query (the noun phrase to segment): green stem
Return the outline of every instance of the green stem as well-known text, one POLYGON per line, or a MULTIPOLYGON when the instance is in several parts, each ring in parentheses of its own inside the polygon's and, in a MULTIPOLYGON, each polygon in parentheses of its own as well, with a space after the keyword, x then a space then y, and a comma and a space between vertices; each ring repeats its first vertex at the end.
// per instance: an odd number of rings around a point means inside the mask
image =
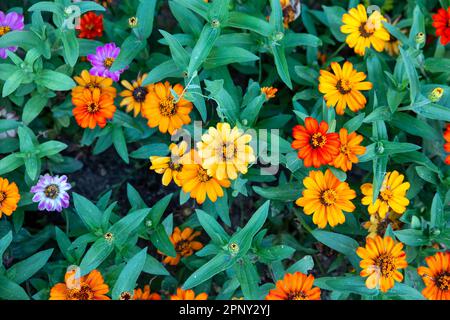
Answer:
POLYGON ((337 56, 338 53, 346 46, 346 42, 345 42, 343 43, 342 43, 338 49, 331 54, 331 56, 329 56, 328 60, 330 60, 336 56, 337 56))

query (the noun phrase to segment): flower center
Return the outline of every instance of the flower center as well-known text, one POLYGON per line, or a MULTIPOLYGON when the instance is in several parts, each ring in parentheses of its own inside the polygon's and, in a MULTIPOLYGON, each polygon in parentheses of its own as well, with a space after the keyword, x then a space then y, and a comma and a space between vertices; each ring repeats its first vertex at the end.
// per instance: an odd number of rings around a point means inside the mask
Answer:
POLYGON ((172 161, 170 161, 169 164, 169 168, 173 170, 178 172, 182 170, 182 164, 177 163, 172 161))
POLYGON ((87 107, 87 111, 90 113, 95 113, 99 111, 99 106, 95 103, 90 103, 87 107))
POLYGON ((385 186, 387 187, 381 189, 380 192, 379 198, 383 201, 387 201, 391 199, 393 196, 393 192, 391 190, 389 186, 385 186))
POLYGON ((444 291, 448 291, 450 288, 450 273, 446 272, 445 272, 438 275, 435 281, 436 285, 440 290, 444 291))
POLYGON ((198 177, 201 182, 206 182, 210 180, 211 178, 207 173, 207 172, 204 168, 200 168, 198 172, 198 177))
POLYGON ((389 254, 382 254, 376 259, 375 263, 377 267, 378 267, 380 271, 382 276, 389 277, 391 276, 396 269, 395 262, 394 258, 389 254))
POLYGON ((6 193, 4 191, 0 191, 0 205, 7 197, 6 193))
POLYGON ((327 140, 326 136, 323 136, 322 133, 318 132, 313 134, 310 141, 313 148, 317 148, 322 147, 326 144, 327 140))
POLYGON ((176 106, 173 101, 173 99, 171 96, 160 101, 160 106, 159 104, 161 115, 164 116, 173 116, 176 112, 176 106))
POLYGON ((359 30, 361 37, 368 38, 372 36, 374 32, 374 29, 369 22, 364 22, 360 25, 359 30))
POLYGON ((68 290, 67 295, 68 299, 71 300, 93 300, 94 294, 91 288, 86 284, 81 284, 83 285, 79 288, 81 289, 73 288, 75 289, 68 290))
POLYGON ((46 197, 52 199, 56 199, 59 193, 59 188, 57 185, 53 184, 52 184, 50 185, 49 185, 45 188, 44 193, 46 197))
POLYGON ((287 299, 290 300, 306 300, 307 296, 303 291, 298 291, 296 292, 290 292, 287 299))
POLYGON ((94 29, 95 25, 93 24, 88 24, 90 25, 86 25, 86 29, 90 30, 94 29))
POLYGON ((140 102, 140 103, 145 101, 146 96, 148 92, 148 90, 144 87, 136 87, 133 92, 133 96, 136 102, 140 102))
POLYGON ((190 249, 190 242, 187 240, 180 240, 182 241, 178 242, 175 249, 177 250, 175 251, 181 254, 181 255, 185 255, 190 249))
POLYGON ((229 160, 233 159, 235 157, 237 149, 235 147, 234 143, 225 143, 221 146, 223 147, 219 147, 218 153, 222 155, 223 158, 221 159, 229 160))
POLYGON ((94 82, 90 82, 86 84, 86 86, 88 89, 92 89, 99 88, 101 87, 97 84, 99 83, 94 82))
POLYGON ((0 26, 0 37, 11 31, 11 28, 8 26, 0 26))
POLYGON ((351 82, 349 80, 341 79, 337 81, 336 88, 341 94, 348 94, 352 90, 351 86, 351 82))
POLYGON ((323 191, 320 198, 323 205, 328 206, 334 205, 337 199, 337 194, 335 190, 330 189, 323 191))
POLYGON ((342 144, 344 145, 341 145, 340 150, 341 153, 348 156, 350 152, 350 151, 347 145, 346 144, 342 144))
POLYGON ((103 63, 105 68, 108 68, 109 69, 112 65, 115 59, 111 57, 109 57, 105 59, 103 63))

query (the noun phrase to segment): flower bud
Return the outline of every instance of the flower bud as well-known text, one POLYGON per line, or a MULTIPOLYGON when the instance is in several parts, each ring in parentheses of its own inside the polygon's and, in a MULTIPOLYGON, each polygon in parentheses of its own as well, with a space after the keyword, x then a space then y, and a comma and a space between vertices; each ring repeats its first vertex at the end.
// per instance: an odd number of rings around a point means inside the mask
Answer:
POLYGON ((138 18, 136 17, 130 17, 128 20, 128 24, 130 28, 135 28, 138 24, 138 18))
POLYGON ((444 93, 444 89, 440 87, 435 87, 430 93, 428 97, 430 101, 434 102, 438 102, 442 97, 444 93))
POLYGON ((415 38, 415 42, 418 44, 423 44, 425 42, 425 38, 426 38, 424 33, 422 32, 420 32, 416 34, 415 38))

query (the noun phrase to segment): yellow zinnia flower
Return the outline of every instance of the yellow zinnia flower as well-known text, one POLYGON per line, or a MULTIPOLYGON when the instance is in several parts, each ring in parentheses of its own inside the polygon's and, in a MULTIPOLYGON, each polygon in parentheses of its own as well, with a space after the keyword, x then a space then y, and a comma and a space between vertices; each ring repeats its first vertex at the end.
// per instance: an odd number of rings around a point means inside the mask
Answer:
POLYGON ((313 214, 313 223, 320 228, 325 228, 328 224, 332 227, 345 222, 345 217, 342 211, 353 212, 355 208, 354 204, 350 201, 356 197, 355 191, 351 189, 348 184, 337 179, 328 168, 324 174, 320 171, 310 171, 309 176, 303 179, 303 183, 305 188, 302 193, 302 197, 296 200, 296 204, 302 207, 305 214, 309 215, 313 214))
POLYGON ((368 17, 365 7, 360 3, 356 8, 351 8, 348 13, 345 13, 342 18, 343 24, 340 29, 342 33, 347 34, 346 41, 350 48, 354 48, 355 53, 361 55, 365 55, 365 50, 371 46, 377 51, 380 52, 384 50, 386 41, 390 40, 390 36, 389 34, 382 24, 382 22, 387 20, 381 15, 379 11, 375 11, 368 17))
POLYGON ((218 123, 216 128, 210 127, 207 133, 202 136, 202 141, 197 143, 198 152, 202 160, 202 165, 207 171, 209 176, 213 176, 220 180, 229 179, 233 180, 237 178, 238 172, 245 174, 248 169, 248 164, 255 161, 255 158, 252 147, 248 145, 252 138, 250 134, 245 134, 235 126, 232 130, 228 123, 218 123))
POLYGON ((100 77, 100 76, 91 75, 88 70, 83 70, 80 76, 75 76, 74 79, 78 85, 72 89, 72 97, 83 97, 86 90, 92 91, 96 89, 100 90, 100 93, 109 95, 113 100, 116 96, 116 90, 113 86, 113 80, 109 78, 100 77))
POLYGON ((156 156, 150 156, 151 165, 150 170, 154 170, 157 174, 163 174, 162 180, 162 184, 165 186, 169 185, 172 180, 179 186, 181 186, 180 182, 178 178, 178 173, 182 170, 183 164, 183 160, 188 158, 184 157, 188 148, 188 147, 187 142, 183 141, 178 145, 173 143, 168 147, 171 152, 171 156, 164 157, 156 156))
POLYGON ((360 266, 363 270, 359 273, 363 277, 368 277, 366 280, 366 287, 370 289, 378 288, 383 292, 386 292, 393 287, 395 283, 394 281, 401 282, 403 279, 403 275, 397 270, 407 267, 406 255, 403 250, 403 243, 395 243, 391 237, 382 238, 378 235, 374 239, 370 238, 366 238, 366 247, 359 247, 356 251, 357 255, 363 259, 360 262, 360 266))
POLYGON ((191 122, 189 114, 192 110, 193 106, 191 102, 187 100, 182 96, 183 90, 183 86, 177 83, 173 88, 167 80, 165 83, 158 83, 154 85, 154 90, 149 92, 148 103, 142 105, 142 116, 148 119, 148 126, 152 128, 159 127, 160 132, 173 134, 174 131, 191 122), (170 90, 172 90, 179 96, 175 98, 170 90))
POLYGON ((17 205, 21 197, 17 185, 13 182, 9 183, 8 179, 0 177, 0 219, 2 216, 2 214, 9 216, 17 209, 17 205))
POLYGON ((348 62, 344 63, 343 68, 336 62, 331 62, 331 68, 334 73, 324 70, 320 70, 319 85, 318 89, 321 93, 325 94, 324 97, 327 107, 336 107, 336 113, 339 115, 343 115, 346 107, 348 106, 351 111, 356 112, 364 108, 367 101, 364 95, 359 91, 366 90, 370 90, 373 86, 371 82, 365 81, 366 75, 362 72, 357 72, 353 67, 352 63, 348 62))
POLYGON ((373 214, 378 213, 383 220, 390 209, 397 214, 403 214, 409 204, 409 200, 405 196, 407 191, 410 187, 409 182, 403 182, 405 176, 394 170, 393 172, 388 172, 385 177, 380 190, 378 198, 376 199, 375 203, 372 203, 373 195, 373 187, 372 183, 366 183, 361 186, 361 190, 364 195, 362 202, 363 205, 368 205, 368 213, 373 214))
POLYGON ((121 91, 120 96, 125 98, 120 102, 120 106, 126 106, 126 112, 134 111, 134 117, 136 117, 140 112, 143 106, 144 105, 149 104, 150 99, 149 92, 153 90, 153 85, 142 86, 142 81, 146 78, 147 74, 141 75, 143 76, 138 76, 137 80, 132 82, 132 84, 126 80, 121 81, 121 83, 127 90, 121 91))

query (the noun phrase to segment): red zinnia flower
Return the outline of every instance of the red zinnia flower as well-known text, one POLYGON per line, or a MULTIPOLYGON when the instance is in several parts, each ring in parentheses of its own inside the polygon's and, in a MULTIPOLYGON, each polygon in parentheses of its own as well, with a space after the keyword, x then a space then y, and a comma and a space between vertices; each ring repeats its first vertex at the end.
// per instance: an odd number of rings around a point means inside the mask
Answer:
POLYGON ((103 15, 97 15, 93 12, 88 12, 81 17, 80 22, 80 31, 79 38, 93 39, 97 37, 101 37, 103 33, 103 15))
MULTIPOLYGON (((443 136, 446 142, 444 145, 444 150, 448 153, 450 153, 450 124, 447 124, 446 129, 443 136)), ((448 155, 447 156, 445 160, 445 163, 448 165, 450 165, 450 154, 448 155)))
POLYGON ((450 42, 450 7, 446 9, 448 10, 442 9, 444 8, 439 9, 437 13, 432 16, 433 20, 433 24, 432 24, 436 29, 436 35, 441 37, 440 41, 442 45, 445 45, 450 42))
POLYGON ((327 133, 328 129, 328 125, 324 120, 319 124, 317 120, 311 117, 305 118, 305 126, 298 125, 293 128, 293 134, 294 140, 292 143, 292 148, 298 149, 298 157, 304 161, 304 166, 309 167, 313 166, 318 169, 321 165, 325 165, 332 161, 339 153, 340 142, 338 133, 327 133))

